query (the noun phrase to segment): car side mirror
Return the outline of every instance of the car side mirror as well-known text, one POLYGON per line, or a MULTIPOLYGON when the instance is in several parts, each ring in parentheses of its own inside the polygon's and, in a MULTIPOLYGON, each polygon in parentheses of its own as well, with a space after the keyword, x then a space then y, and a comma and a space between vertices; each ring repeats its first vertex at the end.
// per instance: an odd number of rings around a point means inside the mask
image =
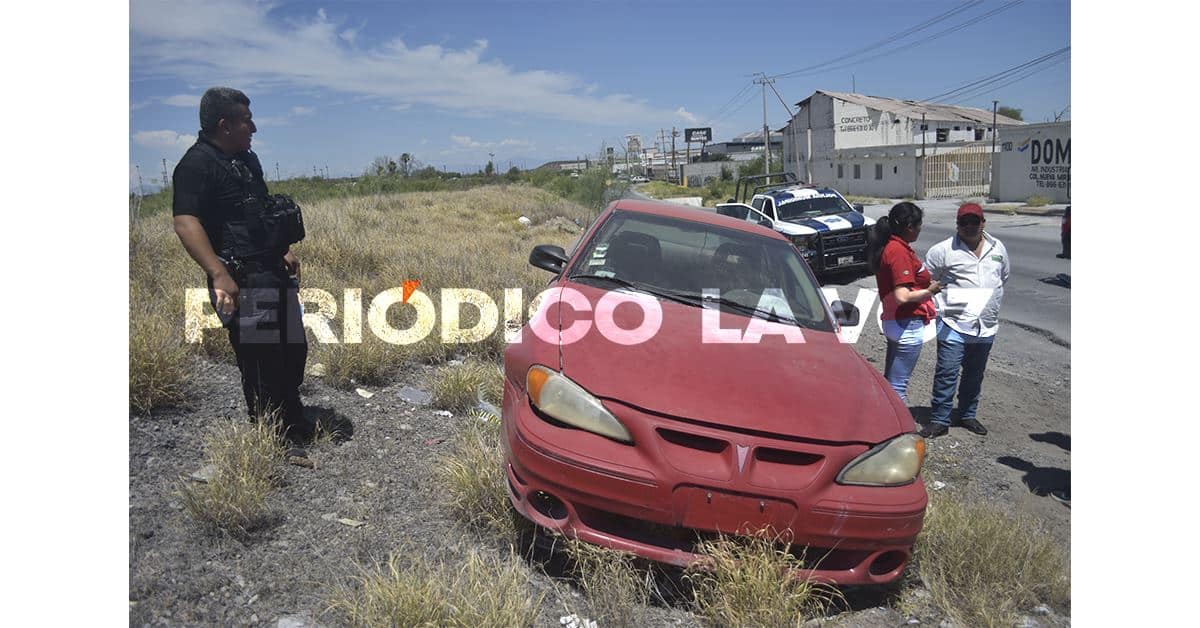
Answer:
POLYGON ((854 327, 859 324, 860 316, 860 310, 855 306, 845 301, 839 300, 831 302, 830 306, 836 321, 839 325, 849 327, 854 327))
POLYGON ((568 260, 564 249, 559 246, 546 244, 535 246, 532 250, 529 257, 529 263, 538 268, 558 274, 562 272, 568 260))
POLYGON ((854 210, 860 214, 864 212, 864 205, 862 204, 857 204, 857 203, 853 205, 854 210))

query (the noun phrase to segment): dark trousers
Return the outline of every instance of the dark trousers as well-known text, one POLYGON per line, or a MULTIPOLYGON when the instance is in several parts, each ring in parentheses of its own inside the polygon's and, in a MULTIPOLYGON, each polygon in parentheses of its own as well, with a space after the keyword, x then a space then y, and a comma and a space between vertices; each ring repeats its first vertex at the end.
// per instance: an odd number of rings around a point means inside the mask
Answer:
MULTIPOLYGON (((296 281, 281 267, 249 263, 233 276, 239 287, 238 309, 225 324, 241 375, 242 386, 248 412, 252 420, 266 412, 278 412, 281 424, 290 438, 303 439, 312 436, 313 426, 304 416, 299 391, 303 378, 308 347, 304 331, 296 281)), ((208 288, 213 296, 211 281, 208 288)))

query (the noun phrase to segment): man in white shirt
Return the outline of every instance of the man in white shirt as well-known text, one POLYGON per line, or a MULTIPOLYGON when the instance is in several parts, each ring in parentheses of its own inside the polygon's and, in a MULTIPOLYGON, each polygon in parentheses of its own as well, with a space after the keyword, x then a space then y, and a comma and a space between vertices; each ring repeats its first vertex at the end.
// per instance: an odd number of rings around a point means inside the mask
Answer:
POLYGON ((976 417, 984 373, 998 324, 1004 285, 1010 276, 1010 261, 1004 245, 997 239, 984 231, 985 220, 980 205, 968 202, 957 210, 957 234, 933 246, 928 250, 925 264, 934 279, 942 283, 944 291, 935 297, 938 320, 938 352, 931 401, 931 421, 919 432, 927 439, 948 433, 954 396, 957 388, 960 424, 973 433, 986 436, 987 430, 976 417))

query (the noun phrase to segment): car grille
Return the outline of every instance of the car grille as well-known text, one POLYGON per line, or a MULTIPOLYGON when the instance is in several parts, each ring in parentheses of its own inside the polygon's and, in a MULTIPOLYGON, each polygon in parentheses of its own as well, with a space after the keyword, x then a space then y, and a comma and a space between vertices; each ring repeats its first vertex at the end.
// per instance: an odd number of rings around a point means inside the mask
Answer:
POLYGON ((832 268, 866 264, 867 228, 853 230, 824 233, 821 238, 824 268, 832 268), (852 257, 853 261, 839 263, 840 258, 852 257))

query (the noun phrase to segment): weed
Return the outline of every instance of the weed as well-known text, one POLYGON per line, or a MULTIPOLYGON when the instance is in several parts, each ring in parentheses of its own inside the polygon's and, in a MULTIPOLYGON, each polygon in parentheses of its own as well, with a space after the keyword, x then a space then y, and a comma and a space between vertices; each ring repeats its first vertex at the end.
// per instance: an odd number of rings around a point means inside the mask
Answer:
POLYGON ((954 620, 965 625, 1013 625, 1020 609, 1030 608, 1040 601, 1064 608, 1069 602, 1069 566, 1065 551, 1049 536, 1041 532, 1033 521, 1024 516, 1016 516, 988 504, 963 501, 953 494, 931 493, 922 533, 916 543, 914 559, 920 577, 930 591, 934 602, 954 620))
POLYGON ((328 600, 328 610, 340 614, 346 624, 369 626, 532 626, 546 594, 535 594, 529 583, 529 576, 519 560, 510 555, 506 559, 490 558, 472 550, 457 567, 430 563, 418 555, 406 560, 399 555, 391 555, 387 563, 370 569, 359 567, 360 575, 353 579, 357 586, 342 585, 334 590, 328 600))
POLYGON ((268 498, 277 485, 285 451, 283 442, 273 417, 267 416, 254 423, 235 419, 222 421, 212 428, 206 440, 207 460, 216 471, 206 483, 193 483, 183 479, 177 491, 187 511, 198 524, 211 531, 227 533, 237 539, 245 539, 272 519, 268 498))
POLYGON ((1026 200, 1025 206, 1032 207, 1042 207, 1049 204, 1051 200, 1046 197, 1038 195, 1033 195, 1026 200))
POLYGON ((693 583, 695 611, 713 626, 799 626, 809 618, 824 616, 834 603, 843 600, 841 593, 830 586, 799 575, 804 560, 794 555, 777 534, 762 533, 751 536, 731 538, 722 536, 715 540, 702 542, 699 549, 703 559, 684 576, 693 583))
POLYGON ((572 562, 574 574, 587 595, 590 608, 600 624, 607 625, 632 626, 636 624, 639 607, 648 603, 652 586, 648 573, 642 573, 635 567, 633 554, 597 546, 575 539, 566 539, 565 545, 566 553, 572 562))
POLYGON ((434 474, 443 489, 452 515, 471 528, 511 542, 515 537, 516 531, 511 515, 500 438, 500 420, 491 414, 475 412, 466 416, 453 438, 451 449, 436 461, 434 474))
POLYGON ((497 366, 476 361, 468 361, 462 364, 442 367, 435 373, 432 394, 432 405, 459 413, 466 412, 477 407, 480 400, 485 401, 495 406, 501 404, 503 375, 497 366))

